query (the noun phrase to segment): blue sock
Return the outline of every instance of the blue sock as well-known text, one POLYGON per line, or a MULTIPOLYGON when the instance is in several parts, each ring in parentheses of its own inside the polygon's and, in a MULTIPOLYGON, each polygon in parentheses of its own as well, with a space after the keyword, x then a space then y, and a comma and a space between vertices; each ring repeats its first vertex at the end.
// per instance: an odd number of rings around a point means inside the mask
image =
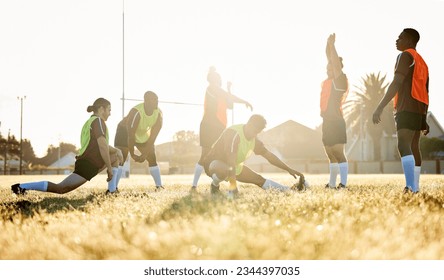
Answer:
POLYGON ((340 170, 339 168, 339 164, 337 163, 331 163, 329 164, 330 174, 329 185, 331 188, 335 188, 336 186, 336 182, 337 176, 340 170))
POLYGON ((22 183, 20 185, 21 188, 29 190, 35 190, 45 192, 47 191, 48 183, 48 181, 40 181, 40 182, 22 183))
POLYGON ((345 186, 347 185, 348 169, 348 162, 342 162, 340 163, 339 164, 340 176, 340 180, 341 184, 345 186))
POLYGON ((415 184, 414 171, 415 163, 414 156, 412 155, 409 155, 401 157, 401 161, 405 177, 406 182, 406 186, 410 188, 410 190, 414 191, 415 192, 416 191, 415 184))
POLYGON ((149 168, 150 173, 155 181, 156 187, 162 187, 162 183, 161 178, 160 169, 157 165, 149 168))

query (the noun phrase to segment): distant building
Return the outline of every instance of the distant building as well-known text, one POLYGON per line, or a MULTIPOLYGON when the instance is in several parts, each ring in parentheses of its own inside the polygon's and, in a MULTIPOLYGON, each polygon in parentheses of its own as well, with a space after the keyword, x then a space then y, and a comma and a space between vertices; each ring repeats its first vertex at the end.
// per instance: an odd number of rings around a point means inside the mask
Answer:
POLYGON ((57 169, 66 169, 73 170, 76 159, 76 154, 73 152, 68 152, 68 153, 64 155, 59 158, 54 162, 49 165, 48 168, 57 169))
MULTIPOLYGON (((364 133, 363 137, 359 137, 358 135, 352 136, 348 135, 348 142, 346 145, 346 154, 349 161, 373 161, 373 141, 368 133, 364 133)), ((397 147, 397 134, 391 135, 384 134, 381 140, 381 161, 394 161, 399 159, 397 147)), ((429 134, 426 136, 421 136, 424 137, 431 138, 436 137, 444 140, 444 130, 432 112, 428 112, 427 119, 427 123, 429 124, 430 130, 429 134)))

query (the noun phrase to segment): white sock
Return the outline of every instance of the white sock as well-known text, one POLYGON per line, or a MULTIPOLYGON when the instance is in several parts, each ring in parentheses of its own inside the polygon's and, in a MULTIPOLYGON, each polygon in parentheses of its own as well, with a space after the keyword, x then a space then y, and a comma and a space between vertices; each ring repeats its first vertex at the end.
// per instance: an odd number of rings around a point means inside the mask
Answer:
POLYGON ((275 189, 281 191, 288 191, 290 188, 286 186, 280 184, 269 179, 266 179, 266 180, 263 185, 262 188, 265 190, 271 189, 275 189))
POLYGON ((156 165, 149 168, 151 174, 155 182, 156 186, 157 187, 161 187, 162 185, 160 172, 160 168, 156 165))
POLYGON ((414 172, 415 190, 412 191, 417 192, 419 192, 420 188, 419 186, 419 182, 421 170, 421 166, 415 166, 414 168, 414 172))
POLYGON ((339 172, 339 164, 337 163, 330 163, 329 166, 330 171, 330 175, 329 186, 333 188, 336 187, 336 182, 337 176, 339 172))
POLYGON ((116 184, 116 188, 118 188, 119 183, 122 176, 123 170, 123 166, 119 166, 118 169, 116 184))
POLYGON ((219 184, 223 181, 225 181, 220 179, 219 179, 216 174, 213 174, 212 177, 213 180, 212 183, 214 186, 219 187, 219 184))
POLYGON ((414 156, 412 155, 402 156, 401 159, 402 166, 404 173, 406 182, 406 186, 410 188, 413 192, 415 188, 414 170, 415 164, 414 156))
POLYGON ((112 172, 113 176, 111 180, 108 183, 108 191, 111 192, 111 193, 116 191, 117 185, 117 181, 118 167, 112 167, 112 172))
POLYGON ((342 185, 346 186, 347 182, 348 172, 348 162, 342 162, 338 164, 340 173, 340 180, 342 185))
POLYGON ((197 163, 195 167, 194 176, 192 184, 193 187, 197 187, 199 179, 204 168, 203 167, 203 166, 197 163))
POLYGON ((41 181, 39 182, 24 183, 20 184, 20 186, 21 188, 29 190, 35 190, 45 192, 47 191, 48 183, 48 181, 41 181))

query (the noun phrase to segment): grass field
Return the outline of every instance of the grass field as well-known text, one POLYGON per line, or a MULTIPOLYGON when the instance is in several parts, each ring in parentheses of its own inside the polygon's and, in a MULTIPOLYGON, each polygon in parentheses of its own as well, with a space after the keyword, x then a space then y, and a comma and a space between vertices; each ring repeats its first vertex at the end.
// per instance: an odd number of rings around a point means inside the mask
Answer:
MULTIPOLYGON (((82 260, 125 259, 185 259, 189 260, 206 259, 218 260, 237 259, 257 260, 262 259, 346 260, 361 259, 381 260, 402 259, 444 259, 444 175, 422 175, 421 180, 421 192, 416 195, 402 195, 404 175, 349 175, 349 189, 339 191, 323 189, 328 179, 327 175, 306 175, 312 187, 304 193, 286 193, 267 192, 255 186, 240 184, 241 196, 236 200, 212 199, 209 192, 209 179, 202 175, 197 195, 189 195, 191 176, 163 175, 164 191, 155 192, 150 175, 133 175, 128 179, 121 179, 119 195, 105 196, 105 177, 101 175, 69 194, 59 195, 31 191, 21 198, 11 194, 10 185, 14 183, 45 180, 60 181, 65 176, 0 176, 0 258, 4 260, 11 259, 78 259, 82 260)), ((287 184, 294 183, 286 174, 267 174, 268 177, 287 184)))

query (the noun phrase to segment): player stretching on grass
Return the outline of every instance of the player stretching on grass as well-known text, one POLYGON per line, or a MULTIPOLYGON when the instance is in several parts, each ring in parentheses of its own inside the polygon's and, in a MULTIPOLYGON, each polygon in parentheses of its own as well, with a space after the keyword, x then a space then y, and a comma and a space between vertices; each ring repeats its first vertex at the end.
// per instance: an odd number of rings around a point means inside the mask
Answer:
POLYGON ((269 163, 286 171, 294 177, 299 176, 302 183, 304 182, 303 174, 291 168, 282 161, 275 155, 267 149, 257 136, 266 127, 266 120, 260 115, 252 115, 246 124, 234 125, 224 130, 204 160, 205 173, 212 178, 211 189, 212 194, 219 194, 219 184, 223 181, 228 180, 230 184, 229 197, 238 194, 237 181, 254 184, 266 190, 271 189, 282 191, 289 191, 290 187, 285 186, 263 177, 243 164, 253 152, 265 158, 269 163))
POLYGON ((116 167, 123 162, 123 156, 120 150, 108 145, 108 130, 105 123, 110 115, 111 110, 111 106, 109 101, 103 98, 98 98, 93 105, 87 107, 87 112, 93 112, 92 116, 87 120, 82 129, 81 134, 81 147, 75 163, 75 170, 59 184, 47 181, 16 184, 11 186, 12 192, 16 194, 24 194, 28 190, 32 190, 62 194, 69 192, 74 190, 93 178, 101 171, 106 168, 107 172, 107 181, 109 182, 113 177, 113 167, 116 167))

